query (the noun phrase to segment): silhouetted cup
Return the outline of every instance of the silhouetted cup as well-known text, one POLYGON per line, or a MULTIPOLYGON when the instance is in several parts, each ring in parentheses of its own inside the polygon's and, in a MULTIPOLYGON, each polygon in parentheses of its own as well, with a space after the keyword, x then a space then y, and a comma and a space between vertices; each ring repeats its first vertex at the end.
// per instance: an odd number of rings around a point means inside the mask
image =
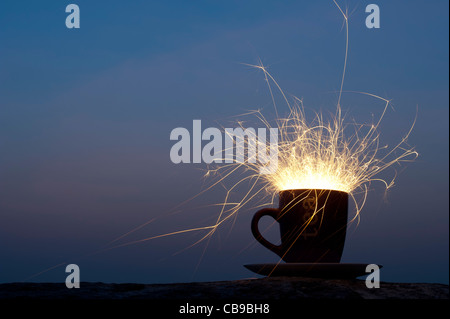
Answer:
POLYGON ((285 262, 292 263, 339 263, 342 255, 346 234, 348 210, 348 193, 334 190, 306 189, 298 189, 294 190, 284 190, 279 193, 279 208, 264 208, 255 213, 252 220, 251 229, 254 236, 261 244, 281 257, 285 262), (261 234, 258 227, 259 220, 264 216, 269 216, 273 218, 279 223, 280 229, 281 245, 275 245, 264 238, 261 234))

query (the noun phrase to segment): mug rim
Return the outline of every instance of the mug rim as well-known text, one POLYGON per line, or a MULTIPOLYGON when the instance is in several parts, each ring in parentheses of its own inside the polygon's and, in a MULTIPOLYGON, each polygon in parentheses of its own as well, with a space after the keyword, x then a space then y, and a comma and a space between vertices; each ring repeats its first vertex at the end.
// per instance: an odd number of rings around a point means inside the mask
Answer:
POLYGON ((318 189, 312 188, 310 189, 288 189, 282 190, 277 193, 280 195, 288 192, 291 193, 296 193, 312 191, 319 191, 320 193, 325 192, 329 192, 340 193, 344 194, 349 195, 349 192, 341 191, 343 190, 327 189, 318 189))

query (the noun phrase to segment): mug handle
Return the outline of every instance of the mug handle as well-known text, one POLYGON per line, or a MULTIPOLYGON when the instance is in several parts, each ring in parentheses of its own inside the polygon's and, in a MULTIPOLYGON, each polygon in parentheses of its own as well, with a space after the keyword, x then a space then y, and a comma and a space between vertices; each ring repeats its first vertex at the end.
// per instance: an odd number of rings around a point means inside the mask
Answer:
POLYGON ((251 227, 252 233, 256 240, 264 246, 278 255, 282 256, 283 254, 281 245, 275 245, 271 243, 262 236, 258 228, 258 224, 261 217, 265 216, 269 216, 277 220, 279 215, 279 209, 273 208, 263 208, 255 213, 252 219, 251 223, 251 227))

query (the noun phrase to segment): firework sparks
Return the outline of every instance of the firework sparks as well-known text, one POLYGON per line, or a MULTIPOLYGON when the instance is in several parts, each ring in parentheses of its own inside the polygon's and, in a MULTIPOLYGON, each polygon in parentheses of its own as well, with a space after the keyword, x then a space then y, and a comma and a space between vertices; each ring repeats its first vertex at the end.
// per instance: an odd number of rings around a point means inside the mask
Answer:
MULTIPOLYGON (((249 161, 242 163, 236 163, 211 169, 207 172, 208 176, 216 174, 222 176, 221 181, 225 180, 230 174, 241 168, 250 173, 231 187, 228 191, 217 221, 217 226, 235 214, 248 202, 258 194, 270 197, 264 201, 267 205, 274 202, 274 198, 280 191, 292 189, 313 189, 336 190, 348 193, 356 205, 355 217, 359 216, 367 195, 371 183, 377 181, 383 183, 386 190, 394 185, 395 175, 389 182, 378 177, 381 173, 395 164, 408 161, 413 161, 418 155, 417 151, 407 145, 407 140, 415 124, 415 119, 410 129, 397 145, 391 148, 380 146, 380 136, 378 129, 383 118, 390 104, 389 100, 371 94, 359 92, 374 97, 384 102, 384 107, 380 117, 376 123, 368 124, 346 123, 339 105, 335 116, 326 122, 322 114, 317 113, 311 121, 307 120, 302 100, 295 98, 292 104, 285 100, 289 109, 289 114, 286 118, 276 119, 276 126, 279 132, 278 141, 278 169, 272 174, 260 174, 261 164, 249 161), (245 181, 252 181, 250 189, 237 204, 229 202, 230 193, 245 181)), ((273 81, 285 98, 282 90, 263 65, 253 65, 257 68, 262 70, 267 78, 273 81)), ((260 111, 253 112, 267 128, 272 127, 260 111)), ((248 141, 256 137, 249 136, 248 141)), ((271 146, 263 145, 267 150, 271 146)))

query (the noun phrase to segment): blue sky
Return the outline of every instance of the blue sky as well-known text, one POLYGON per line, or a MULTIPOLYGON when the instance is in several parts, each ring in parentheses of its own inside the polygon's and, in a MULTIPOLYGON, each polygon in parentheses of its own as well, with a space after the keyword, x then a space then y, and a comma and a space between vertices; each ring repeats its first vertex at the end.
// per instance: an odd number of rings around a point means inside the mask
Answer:
MULTIPOLYGON (((154 1, 75 1, 81 12, 81 29, 66 29, 65 1, 14 1, 4 0, 0 5, 0 224, 1 282, 21 281, 42 270, 62 262, 77 263, 81 269, 83 281, 128 282, 165 282, 236 279, 254 276, 241 265, 249 263, 276 262, 277 257, 255 242, 249 230, 253 209, 241 212, 233 228, 226 224, 208 244, 185 249, 199 238, 199 234, 177 235, 83 257, 154 217, 159 218, 122 241, 133 240, 186 228, 206 225, 217 216, 217 208, 208 206, 223 201, 225 189, 218 188, 174 210, 176 206, 204 189, 203 164, 174 165, 170 160, 170 131, 177 127, 190 128, 193 119, 201 119, 205 127, 229 123, 233 116, 261 108, 269 117, 273 116, 270 96, 262 73, 242 63, 256 64, 260 58, 286 93, 302 98, 308 110, 328 112, 336 105, 344 58, 345 40, 342 16, 332 1, 154 1)), ((399 167, 396 185, 385 197, 382 186, 374 184, 358 227, 348 233, 343 262, 383 263, 382 280, 416 282, 448 282, 448 132, 448 1, 378 1, 381 13, 381 29, 365 28, 365 8, 369 1, 338 2, 351 12, 348 65, 344 90, 370 92, 392 100, 392 105, 382 125, 382 141, 395 144, 409 128, 417 113, 417 122, 408 142, 421 154, 416 161, 399 167)), ((343 94, 342 107, 359 123, 379 114, 381 105, 372 99, 353 94, 343 94)), ((36 281, 65 281, 64 269, 59 267, 32 279, 36 281)))

